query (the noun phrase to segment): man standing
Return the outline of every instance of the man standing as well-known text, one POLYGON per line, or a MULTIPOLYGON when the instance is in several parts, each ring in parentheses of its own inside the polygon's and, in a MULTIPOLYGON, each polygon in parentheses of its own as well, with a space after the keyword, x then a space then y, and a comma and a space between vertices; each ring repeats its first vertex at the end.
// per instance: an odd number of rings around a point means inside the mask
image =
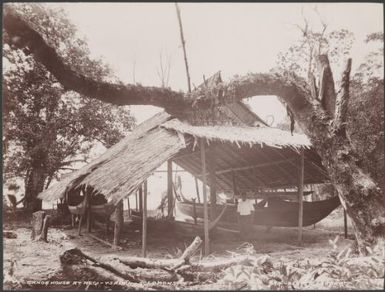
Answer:
POLYGON ((242 239, 246 239, 248 236, 248 232, 252 223, 252 213, 254 210, 254 201, 250 199, 248 199, 245 192, 241 192, 241 200, 238 201, 237 211, 239 214, 239 223, 240 235, 242 239))

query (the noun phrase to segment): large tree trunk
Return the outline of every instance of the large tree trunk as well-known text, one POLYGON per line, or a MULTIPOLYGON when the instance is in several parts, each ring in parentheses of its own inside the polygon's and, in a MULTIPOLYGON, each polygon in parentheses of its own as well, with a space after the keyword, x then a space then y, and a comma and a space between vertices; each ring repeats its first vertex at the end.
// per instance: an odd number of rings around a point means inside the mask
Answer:
POLYGON ((186 94, 162 88, 115 84, 100 82, 79 74, 66 65, 54 49, 48 45, 42 36, 13 11, 12 7, 7 5, 4 9, 4 27, 7 33, 5 41, 14 47, 22 49, 27 48, 36 60, 44 65, 58 80, 65 88, 103 101, 121 105, 138 104, 159 106, 165 108, 170 113, 180 117, 185 117, 186 113, 196 110, 207 110, 211 112, 217 106, 238 101, 244 98, 260 95, 275 95, 279 97, 287 104, 295 119, 311 140, 330 176, 332 182, 336 187, 341 201, 352 221, 359 246, 364 250, 364 245, 374 243, 376 239, 384 235, 385 223, 385 202, 384 195, 378 187, 375 181, 361 168, 359 159, 352 145, 347 136, 345 127, 347 106, 349 98, 349 78, 351 62, 349 62, 344 74, 340 90, 336 95, 332 73, 326 56, 320 58, 320 88, 315 88, 315 81, 309 86, 305 81, 291 74, 282 75, 276 74, 252 74, 234 79, 229 82, 207 87, 203 87, 186 94))
POLYGON ((33 212, 37 211, 42 209, 42 201, 36 197, 38 194, 43 191, 44 187, 44 183, 46 178, 45 170, 39 166, 33 166, 28 173, 28 177, 26 178, 25 195, 25 206, 28 211, 33 212))

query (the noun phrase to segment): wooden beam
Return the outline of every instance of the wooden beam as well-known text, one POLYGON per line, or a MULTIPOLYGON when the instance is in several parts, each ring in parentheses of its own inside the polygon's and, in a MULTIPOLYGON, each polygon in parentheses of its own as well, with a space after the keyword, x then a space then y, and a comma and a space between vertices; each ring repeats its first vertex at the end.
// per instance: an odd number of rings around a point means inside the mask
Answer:
POLYGON ((209 251, 209 224, 208 219, 209 221, 208 214, 207 197, 206 188, 207 184, 206 173, 206 158, 205 147, 205 143, 204 139, 200 139, 201 158, 202 168, 202 172, 203 192, 204 216, 204 255, 208 257, 209 251))
MULTIPOLYGON (((277 164, 274 166, 286 175, 284 176, 286 176, 290 177, 289 181, 295 181, 297 177, 296 176, 296 175, 289 171, 284 168, 278 164, 277 164)), ((267 160, 271 160, 270 159, 267 155, 262 152, 264 151, 258 151, 258 154, 262 156, 267 160)), ((282 155, 281 157, 285 159, 288 159, 282 155)), ((279 153, 281 152, 277 150, 276 150, 274 150, 278 152, 279 153)))
POLYGON ((188 157, 193 156, 198 156, 200 151, 192 151, 194 152, 190 152, 178 155, 173 158, 174 162, 175 161, 188 157))
POLYGON ((300 156, 299 162, 300 168, 299 174, 298 195, 299 208, 298 219, 298 241, 300 245, 302 245, 303 233, 302 235, 303 219, 303 198, 304 178, 304 152, 302 149, 300 156))
POLYGON ((143 198, 142 203, 143 201, 143 208, 142 225, 142 257, 146 257, 147 249, 147 181, 148 180, 144 181, 143 194, 143 198))
POLYGON ((172 160, 168 160, 167 163, 167 171, 168 169, 167 176, 167 189, 168 207, 168 219, 173 219, 173 188, 172 169, 172 160))
POLYGON ((245 166, 241 167, 235 167, 219 170, 215 172, 216 174, 217 175, 218 175, 235 171, 240 171, 244 170, 260 168, 268 166, 272 166, 284 163, 290 163, 288 162, 295 160, 292 158, 288 159, 278 160, 276 161, 263 163, 252 165, 245 166))
POLYGON ((215 190, 217 189, 216 184, 216 176, 215 169, 216 157, 215 146, 212 146, 210 150, 209 154, 208 167, 209 171, 210 199, 210 220, 214 219, 215 215, 216 195, 217 191, 215 190))

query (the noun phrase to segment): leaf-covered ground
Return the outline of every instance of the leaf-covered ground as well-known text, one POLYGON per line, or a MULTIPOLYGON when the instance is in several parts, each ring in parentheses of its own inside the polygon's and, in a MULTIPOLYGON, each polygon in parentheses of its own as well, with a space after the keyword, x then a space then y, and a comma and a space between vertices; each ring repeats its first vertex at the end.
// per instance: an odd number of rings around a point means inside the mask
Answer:
MULTIPOLYGON (((158 285, 159 289, 166 287, 174 289, 221 289, 228 290, 240 289, 244 290, 269 289, 379 289, 383 288, 384 262, 384 255, 382 250, 371 251, 370 256, 362 257, 355 256, 352 249, 352 239, 343 239, 343 228, 337 224, 332 228, 332 222, 343 222, 338 211, 326 221, 314 227, 306 228, 304 232, 304 245, 300 246, 296 243, 297 233, 295 228, 274 228, 268 233, 265 228, 255 228, 253 237, 247 242, 242 242, 235 233, 222 233, 214 235, 211 242, 211 256, 202 259, 199 253, 191 259, 193 263, 219 263, 229 258, 247 257, 247 261, 219 269, 215 272, 195 274, 191 281, 180 280, 164 285, 158 285)), ((30 237, 31 232, 28 222, 13 224, 6 223, 5 230, 12 232, 10 238, 4 238, 4 287, 8 289, 33 288, 89 289, 100 288, 99 278, 87 273, 77 275, 77 283, 64 272, 58 257, 66 250, 77 247, 87 254, 100 259, 113 256, 140 255, 140 232, 129 230, 123 236, 123 250, 115 251, 84 234, 83 236, 77 236, 77 231, 63 228, 50 228, 48 237, 50 242, 31 242, 30 237)), ((188 235, 176 234, 172 237, 161 231, 149 231, 148 256, 154 258, 175 258, 191 243, 192 237, 188 235)), ((157 283, 143 283, 143 287, 157 288, 157 283)), ((120 288, 112 283, 102 286, 106 288, 120 288)), ((100 231, 95 234, 104 233, 100 231)))

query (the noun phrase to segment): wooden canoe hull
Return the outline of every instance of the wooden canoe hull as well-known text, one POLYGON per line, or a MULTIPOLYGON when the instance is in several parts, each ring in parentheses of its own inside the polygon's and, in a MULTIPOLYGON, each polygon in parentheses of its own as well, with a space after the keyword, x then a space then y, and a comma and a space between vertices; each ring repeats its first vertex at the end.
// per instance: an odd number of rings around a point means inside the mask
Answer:
MULTIPOLYGON (((299 206, 297 202, 277 201, 269 202, 268 207, 255 208, 256 209, 253 215, 253 221, 254 225, 289 227, 294 227, 298 226, 298 210, 299 206)), ((303 202, 303 226, 308 226, 317 223, 326 217, 341 204, 337 196, 332 198, 320 201, 312 202, 303 202)), ((238 216, 235 205, 229 205, 221 219, 222 222, 227 223, 236 223, 238 220, 238 216)), ((194 215, 194 208, 193 203, 187 202, 177 202, 178 209, 184 214, 193 217, 194 215)), ((203 218, 203 204, 195 204, 195 210, 197 218, 203 218)), ((219 205, 214 208, 216 214, 214 216, 223 209, 223 205, 219 205)), ((209 213, 211 208, 209 207, 209 213)))
MULTIPOLYGON (((104 217, 106 216, 110 216, 114 211, 115 210, 115 206, 111 204, 102 204, 98 205, 91 205, 91 213, 104 217)), ((79 204, 75 206, 70 206, 69 204, 68 208, 71 214, 76 215, 84 215, 86 211, 86 206, 84 201, 79 204)))

